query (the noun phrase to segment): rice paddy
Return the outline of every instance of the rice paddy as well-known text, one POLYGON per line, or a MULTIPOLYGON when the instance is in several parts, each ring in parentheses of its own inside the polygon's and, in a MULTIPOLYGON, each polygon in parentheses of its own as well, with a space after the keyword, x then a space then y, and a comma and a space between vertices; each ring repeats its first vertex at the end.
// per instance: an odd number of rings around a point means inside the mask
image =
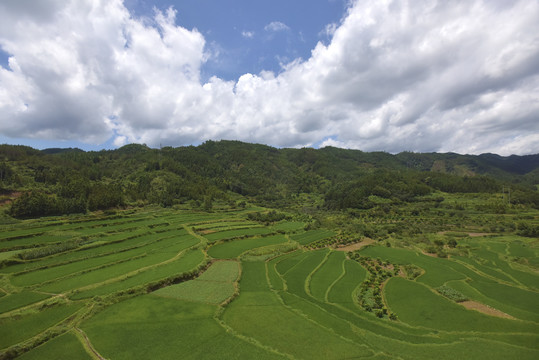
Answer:
POLYGON ((6 226, 0 236, 0 358, 58 359, 68 352, 73 359, 103 358, 118 359, 174 358, 332 359, 356 358, 375 359, 452 359, 457 357, 480 359, 535 359, 539 357, 539 279, 536 268, 538 248, 536 240, 514 236, 468 237, 458 238, 463 251, 446 258, 431 257, 416 247, 389 247, 376 242, 353 252, 336 251, 331 245, 314 251, 307 248, 312 242, 334 237, 336 232, 324 229, 305 231, 303 222, 295 221, 264 224, 248 220, 246 210, 209 213, 148 208, 122 211, 112 216, 99 215, 47 218, 6 226))

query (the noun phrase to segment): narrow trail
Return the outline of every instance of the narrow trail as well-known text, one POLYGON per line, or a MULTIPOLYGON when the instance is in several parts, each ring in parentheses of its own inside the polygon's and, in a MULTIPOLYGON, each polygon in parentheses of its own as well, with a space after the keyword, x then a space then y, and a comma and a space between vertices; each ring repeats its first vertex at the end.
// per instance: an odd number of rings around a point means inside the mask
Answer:
POLYGON ((196 233, 189 224, 182 224, 182 226, 188 233, 201 241, 201 244, 206 244, 208 243, 208 239, 196 233))
POLYGON ((312 277, 328 260, 329 257, 331 253, 331 251, 329 251, 324 258, 307 276, 304 285, 304 289, 306 294, 311 297, 314 298, 314 297, 311 292, 310 285, 312 277))
POLYGON ((81 340, 85 349, 92 357, 92 358, 102 360, 108 360, 105 358, 94 348, 85 332, 81 329, 77 327, 74 327, 74 329, 77 333, 77 337, 81 340))
POLYGON ((343 278, 346 274, 345 262, 343 259, 342 264, 342 272, 328 287, 325 293, 324 297, 324 301, 327 303, 331 303, 329 300, 329 295, 334 285, 343 278))
POLYGON ((0 314, 0 319, 9 318, 17 314, 23 313, 26 310, 34 308, 38 308, 44 304, 48 302, 54 301, 55 298, 60 298, 65 300, 66 304, 73 302, 63 294, 56 294, 52 293, 38 292, 45 294, 52 295, 51 297, 17 308, 0 314))

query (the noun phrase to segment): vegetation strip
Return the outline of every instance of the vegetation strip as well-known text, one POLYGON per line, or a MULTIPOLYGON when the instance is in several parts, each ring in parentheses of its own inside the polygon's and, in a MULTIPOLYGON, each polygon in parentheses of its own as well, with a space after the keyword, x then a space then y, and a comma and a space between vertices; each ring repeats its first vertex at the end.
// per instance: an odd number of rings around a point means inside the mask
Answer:
POLYGON ((107 360, 107 359, 100 355, 95 348, 94 348, 89 339, 84 331, 77 327, 74 327, 75 332, 77 336, 81 341, 84 347, 90 354, 94 358, 96 358, 100 360, 107 360))

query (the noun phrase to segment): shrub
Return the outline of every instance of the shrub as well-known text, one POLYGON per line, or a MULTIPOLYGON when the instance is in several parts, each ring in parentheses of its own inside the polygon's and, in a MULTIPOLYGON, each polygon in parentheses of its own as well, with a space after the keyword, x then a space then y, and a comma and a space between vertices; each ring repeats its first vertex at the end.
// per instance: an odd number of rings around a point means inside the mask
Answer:
POLYGON ((415 265, 411 264, 407 264, 403 266, 403 271, 405 272, 407 280, 413 280, 422 274, 422 269, 419 267, 415 265))
POLYGON ((456 302, 460 302, 467 301, 468 299, 465 295, 456 290, 445 285, 443 285, 435 289, 440 293, 440 294, 447 298, 456 302))

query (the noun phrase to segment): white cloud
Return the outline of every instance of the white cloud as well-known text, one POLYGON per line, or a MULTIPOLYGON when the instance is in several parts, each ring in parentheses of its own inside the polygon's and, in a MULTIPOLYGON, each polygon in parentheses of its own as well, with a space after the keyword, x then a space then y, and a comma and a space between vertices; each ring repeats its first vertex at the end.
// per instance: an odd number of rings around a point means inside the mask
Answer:
POLYGON ((279 21, 275 21, 268 24, 264 27, 265 31, 276 32, 289 30, 290 28, 285 24, 279 21))
MULTIPOLYGON (((222 138, 265 143, 278 146, 310 146, 317 144, 372 150, 454 151, 464 153, 494 152, 503 154, 539 152, 539 44, 539 3, 535 1, 441 1, 427 0, 359 1, 352 3, 340 25, 328 28, 332 40, 326 45, 319 43, 308 60, 297 60, 284 64, 282 73, 245 74, 236 81, 225 81, 216 77, 201 85, 200 69, 213 52, 201 33, 175 25, 175 11, 157 12, 151 21, 133 18, 120 1, 90 0, 52 1, 48 7, 33 6, 34 1, 9 1, 0 2, 0 47, 11 55, 8 68, 0 68, 0 132, 3 136, 81 141, 100 144, 112 137, 115 146, 130 142, 175 146, 222 138)), ((267 31, 287 30, 286 24, 275 22, 266 26, 267 31)))
POLYGON ((330 23, 325 26, 324 30, 321 31, 318 35, 321 37, 331 38, 337 29, 338 27, 339 26, 335 23, 330 23))
POLYGON ((250 39, 254 38, 255 33, 252 31, 242 31, 242 33, 241 33, 244 38, 246 38, 250 39))

